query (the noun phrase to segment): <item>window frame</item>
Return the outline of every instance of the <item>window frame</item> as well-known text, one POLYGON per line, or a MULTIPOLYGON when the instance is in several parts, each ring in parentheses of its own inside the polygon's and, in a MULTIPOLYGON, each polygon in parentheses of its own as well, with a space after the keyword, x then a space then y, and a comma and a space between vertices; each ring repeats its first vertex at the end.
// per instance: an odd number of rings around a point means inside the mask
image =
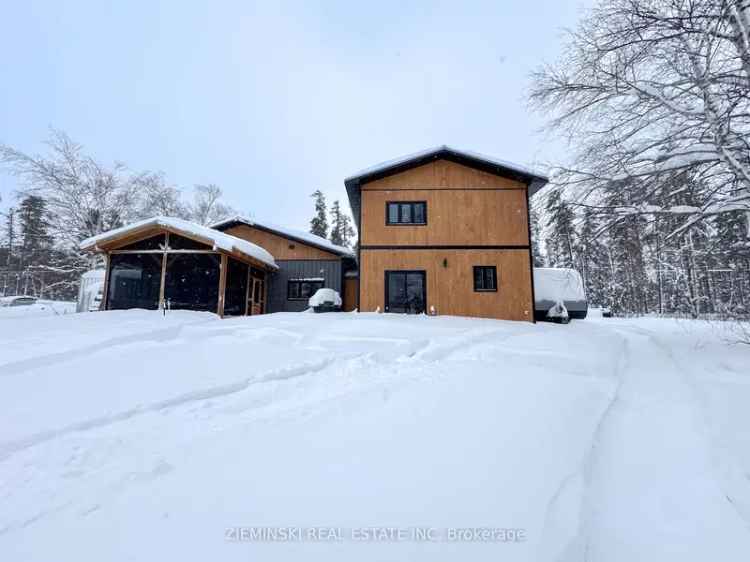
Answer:
POLYGON ((325 287, 325 280, 317 279, 289 279, 287 282, 287 301, 308 301, 310 297, 312 297, 318 289, 325 287), (302 285, 306 283, 313 285, 319 285, 319 287, 312 291, 309 296, 305 297, 300 296, 294 297, 291 296, 291 288, 293 284, 300 285, 296 295, 301 295, 302 291, 302 285))
POLYGON ((385 202, 385 222, 386 226, 426 226, 428 222, 427 200, 411 201, 404 201, 392 200, 385 202), (414 210, 415 206, 420 204, 423 205, 424 213, 424 222, 414 222, 413 218, 415 215, 414 210), (401 222, 402 214, 401 205, 410 205, 410 214, 412 218, 412 222, 401 222), (391 222, 389 210, 390 205, 398 205, 398 218, 399 222, 391 222))
POLYGON ((474 292, 478 292, 482 293, 487 292, 497 292, 499 283, 497 272, 497 265, 474 265, 472 270, 473 276, 472 275, 474 290, 474 292), (485 280, 484 270, 492 270, 493 274, 494 284, 494 288, 484 288, 485 280), (477 283, 477 269, 482 271, 481 277, 483 287, 478 288, 477 283))

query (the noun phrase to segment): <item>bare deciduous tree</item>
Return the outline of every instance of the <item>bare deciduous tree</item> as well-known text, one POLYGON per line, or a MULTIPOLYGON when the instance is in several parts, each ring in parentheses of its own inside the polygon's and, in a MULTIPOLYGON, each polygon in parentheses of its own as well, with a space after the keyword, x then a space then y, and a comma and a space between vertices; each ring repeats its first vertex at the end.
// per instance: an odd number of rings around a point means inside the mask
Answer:
POLYGON ((206 185, 195 185, 194 200, 189 213, 192 220, 202 225, 210 225, 229 217, 236 213, 231 207, 221 202, 223 194, 221 188, 214 184, 206 185))
POLYGON ((631 178, 641 183, 640 195, 626 208, 612 210, 622 213, 667 214, 683 216, 682 229, 717 214, 740 210, 750 213, 750 2, 746 0, 603 0, 570 36, 564 57, 559 63, 536 72, 530 98, 533 105, 554 115, 551 126, 570 135, 578 149, 574 165, 561 168, 555 181, 575 191, 576 198, 598 204, 597 194, 613 181, 631 178), (666 178, 687 172, 707 188, 696 206, 661 207, 654 198, 666 178))
POLYGON ((132 205, 136 195, 135 185, 122 163, 116 163, 110 167, 105 167, 89 156, 84 154, 81 146, 70 139, 64 132, 52 130, 51 138, 46 142, 51 152, 48 156, 29 155, 9 146, 0 145, 0 162, 22 181, 24 195, 37 195, 45 198, 50 214, 50 225, 56 237, 74 246, 82 239, 118 226, 131 218, 132 205))

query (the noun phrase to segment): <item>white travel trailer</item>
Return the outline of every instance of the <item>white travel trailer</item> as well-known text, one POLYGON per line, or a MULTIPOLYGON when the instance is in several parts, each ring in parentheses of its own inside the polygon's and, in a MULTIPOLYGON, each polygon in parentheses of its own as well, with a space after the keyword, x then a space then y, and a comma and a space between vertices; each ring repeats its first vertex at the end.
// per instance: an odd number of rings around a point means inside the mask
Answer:
POLYGON ((76 312, 81 312, 98 311, 102 302, 105 277, 105 270, 90 270, 82 275, 80 283, 76 309, 76 312))
POLYGON ((562 317, 573 319, 582 319, 587 316, 588 306, 583 281, 577 270, 566 268, 534 268, 535 320, 541 320, 554 319, 559 321, 562 317))

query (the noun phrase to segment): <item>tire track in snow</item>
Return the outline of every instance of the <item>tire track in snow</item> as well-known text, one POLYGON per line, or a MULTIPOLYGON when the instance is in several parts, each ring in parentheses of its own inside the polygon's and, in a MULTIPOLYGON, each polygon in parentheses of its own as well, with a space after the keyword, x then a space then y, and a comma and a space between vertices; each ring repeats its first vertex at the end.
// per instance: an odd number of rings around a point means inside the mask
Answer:
POLYGON ((141 415, 159 411, 167 408, 229 395, 241 392, 256 384, 272 381, 278 381, 308 375, 323 370, 337 360, 334 355, 321 360, 269 371, 261 375, 244 379, 236 382, 207 388, 191 392, 147 405, 134 408, 110 415, 102 416, 69 425, 59 429, 40 432, 19 440, 0 443, 0 462, 13 453, 42 443, 64 437, 70 434, 99 428, 117 423, 141 415))
POLYGON ((623 338, 613 373, 613 377, 617 382, 612 396, 602 411, 592 432, 589 443, 578 469, 563 478, 551 496, 546 508, 540 547, 542 551, 540 560, 569 561, 588 560, 588 543, 591 512, 590 483, 594 457, 605 422, 616 405, 623 382, 623 373, 629 361, 630 351, 627 339, 623 338), (552 528, 563 526, 572 515, 563 503, 569 493, 576 495, 577 526, 574 535, 560 538, 549 536, 553 533, 552 528), (573 488, 580 485, 579 491, 573 488), (559 544, 549 544, 554 542, 559 544))
POLYGON ((201 324, 211 321, 204 320, 197 322, 186 323, 159 329, 111 338, 97 343, 60 352, 28 358, 3 364, 0 364, 0 377, 15 375, 38 369, 71 361, 110 348, 144 342, 162 342, 177 338, 184 328, 201 324))
POLYGON ((744 561, 743 552, 750 550, 750 535, 745 522, 727 501, 711 470, 709 445, 697 423, 694 398, 670 349, 660 345, 653 332, 623 324, 613 329, 625 339, 629 349, 615 397, 600 421, 584 466, 579 534, 557 560, 600 560, 615 561, 682 559, 715 559, 744 561), (679 520, 680 533, 676 533, 674 520, 679 520))

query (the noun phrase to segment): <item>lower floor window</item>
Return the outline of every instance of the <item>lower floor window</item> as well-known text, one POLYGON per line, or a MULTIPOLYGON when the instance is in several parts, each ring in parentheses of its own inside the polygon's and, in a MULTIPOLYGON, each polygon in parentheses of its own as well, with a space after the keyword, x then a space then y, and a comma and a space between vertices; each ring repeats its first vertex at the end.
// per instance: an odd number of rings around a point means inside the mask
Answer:
POLYGON ((287 296, 288 300, 307 300, 319 289, 323 288, 324 281, 316 279, 314 280, 290 280, 288 283, 288 294, 287 296))
POLYGON ((478 292, 489 291, 497 291, 497 279, 496 266, 473 266, 474 278, 474 291, 478 292))

